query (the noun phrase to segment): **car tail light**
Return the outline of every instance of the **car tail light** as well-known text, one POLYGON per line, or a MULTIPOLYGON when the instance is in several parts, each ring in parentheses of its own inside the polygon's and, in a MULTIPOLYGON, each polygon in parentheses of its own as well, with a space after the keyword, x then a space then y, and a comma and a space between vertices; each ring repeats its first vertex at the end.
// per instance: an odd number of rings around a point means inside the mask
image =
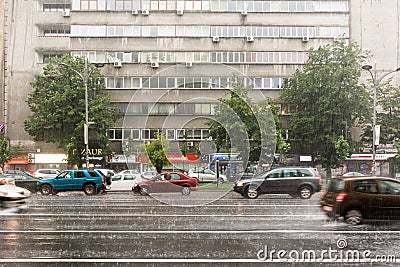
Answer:
POLYGON ((320 174, 318 177, 318 181, 319 185, 323 186, 322 185, 322 178, 320 174))
POLYGON ((344 200, 347 195, 346 193, 339 193, 336 198, 336 202, 343 202, 344 200))
POLYGON ((0 184, 4 185, 8 183, 7 182, 5 179, 1 179, 0 184))

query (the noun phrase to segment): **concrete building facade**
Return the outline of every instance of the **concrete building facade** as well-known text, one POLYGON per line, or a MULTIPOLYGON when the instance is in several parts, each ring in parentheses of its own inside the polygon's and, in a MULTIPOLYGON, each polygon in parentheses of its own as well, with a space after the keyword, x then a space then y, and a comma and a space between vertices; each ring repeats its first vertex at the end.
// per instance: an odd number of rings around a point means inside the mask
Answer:
MULTIPOLYGON (((129 161, 133 165, 141 163, 135 153, 130 159, 123 158, 123 150, 126 145, 136 146, 154 138, 156 132, 163 132, 172 143, 186 142, 193 151, 199 143, 207 138, 208 129, 204 123, 213 116, 213 107, 218 103, 217 99, 227 94, 232 74, 238 74, 248 84, 253 84, 257 91, 268 97, 278 98, 284 79, 291 76, 307 59, 307 52, 309 48, 331 43, 337 38, 351 39, 360 44, 363 49, 371 50, 379 71, 391 70, 399 66, 399 3, 395 0, 328 0, 310 1, 168 0, 6 0, 4 5, 3 59, 4 65, 1 101, 2 123, 12 146, 20 146, 26 153, 25 161, 15 161, 13 168, 56 167, 64 165, 63 151, 50 144, 34 141, 23 129, 23 123, 29 111, 26 100, 32 89, 29 84, 48 62, 50 58, 68 53, 75 56, 86 56, 92 63, 107 63, 102 72, 105 76, 106 92, 111 94, 113 103, 119 105, 126 115, 109 133, 111 144, 109 154, 112 150, 117 156, 110 160, 113 165, 129 161)), ((282 116, 287 116, 290 112, 283 102, 281 109, 282 116)), ((179 163, 179 145, 171 154, 179 163)), ((398 75, 395 82, 400 80, 398 75)))

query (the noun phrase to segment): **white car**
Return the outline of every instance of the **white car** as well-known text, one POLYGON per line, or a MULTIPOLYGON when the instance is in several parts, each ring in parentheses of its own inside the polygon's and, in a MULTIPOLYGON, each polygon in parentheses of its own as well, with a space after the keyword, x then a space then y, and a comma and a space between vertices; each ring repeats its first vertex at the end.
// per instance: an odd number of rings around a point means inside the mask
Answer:
MULTIPOLYGON (((195 178, 199 181, 197 182, 215 182, 216 180, 216 173, 209 169, 197 169, 189 171, 188 176, 194 178, 195 178)), ((226 176, 222 174, 220 174, 219 177, 219 183, 223 183, 228 181, 226 176)))
POLYGON ((0 185, 0 203, 2 208, 20 207, 26 204, 26 199, 30 197, 31 193, 29 190, 10 184, 3 184, 5 185, 0 185))
POLYGON ((57 176, 60 172, 59 170, 55 169, 39 169, 35 171, 33 176, 40 179, 48 178, 52 178, 57 176))
POLYGON ((146 171, 142 173, 142 176, 147 179, 149 179, 157 175, 158 173, 155 171, 146 171))
POLYGON ((133 174, 128 174, 118 174, 114 175, 111 179, 111 184, 107 190, 108 191, 132 191, 133 186, 137 183, 145 180, 139 173, 133 174))
POLYGON ((138 171, 134 170, 124 170, 122 171, 121 171, 117 174, 132 174, 137 175, 135 174, 140 174, 138 171))

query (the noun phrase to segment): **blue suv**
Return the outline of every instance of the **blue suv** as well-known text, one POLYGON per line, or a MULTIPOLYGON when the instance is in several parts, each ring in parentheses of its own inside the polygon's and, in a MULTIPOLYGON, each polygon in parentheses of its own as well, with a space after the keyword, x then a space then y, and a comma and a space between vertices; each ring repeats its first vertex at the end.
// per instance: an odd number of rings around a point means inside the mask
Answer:
POLYGON ((99 172, 95 170, 65 170, 53 178, 39 180, 38 190, 44 195, 55 194, 62 191, 83 191, 87 195, 92 195, 97 194, 105 188, 105 177, 99 172))

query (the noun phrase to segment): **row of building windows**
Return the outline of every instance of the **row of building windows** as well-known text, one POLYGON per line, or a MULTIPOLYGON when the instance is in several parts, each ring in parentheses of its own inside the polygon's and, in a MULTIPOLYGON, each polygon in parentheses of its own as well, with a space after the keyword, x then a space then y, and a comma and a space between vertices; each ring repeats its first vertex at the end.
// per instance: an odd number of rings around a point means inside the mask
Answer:
POLYGON ((71 9, 71 4, 69 3, 44 3, 41 5, 42 9, 38 11, 52 12, 55 11, 62 11, 71 9))
POLYGON ((109 129, 109 140, 131 140, 140 141, 151 140, 155 140, 159 134, 163 134, 167 140, 204 140, 209 138, 209 129, 143 129, 121 128, 117 129, 109 129))
POLYGON ((264 38, 297 38, 301 37, 320 38, 336 38, 338 37, 349 38, 349 27, 331 27, 317 26, 307 27, 285 26, 213 26, 185 25, 181 26, 177 25, 163 26, 158 25, 150 26, 114 25, 71 25, 71 37, 238 37, 243 38, 247 37, 264 38))
MULTIPOLYGON (((105 77, 105 83, 106 89, 177 89, 223 89, 230 88, 231 81, 231 77, 169 77, 158 76, 154 77, 105 77)), ((285 81, 285 79, 276 77, 270 78, 258 78, 251 77, 247 78, 240 78, 240 79, 244 86, 252 86, 256 89, 282 89, 285 81)))
MULTIPOLYGON (((181 103, 159 102, 155 103, 143 102, 133 102, 129 103, 123 102, 114 103, 124 114, 128 116, 135 115, 175 115, 208 116, 214 116, 215 107, 219 104, 217 103, 195 103, 189 102, 181 103)), ((278 113, 280 115, 289 115, 293 113, 296 109, 295 105, 290 105, 283 103, 277 103, 278 113)))
POLYGON ((324 1, 278 1, 256 0, 252 1, 240 0, 72 0, 72 10, 119 10, 124 11, 137 10, 151 10, 172 11, 176 10, 197 11, 233 12, 240 12, 244 11, 253 12, 348 12, 348 0, 324 1))
MULTIPOLYGON (((73 56, 83 56, 87 57, 89 61, 99 63, 112 63, 116 62, 127 63, 152 63, 156 62, 161 63, 209 63, 244 64, 304 64, 308 58, 307 52, 175 52, 171 51, 165 52, 117 52, 95 51, 73 51, 69 54, 73 56)), ((59 57, 67 52, 38 52, 38 63, 49 63, 51 57, 59 57)))
POLYGON ((214 115, 214 108, 217 103, 151 103, 135 102, 130 103, 115 103, 125 115, 214 115))

